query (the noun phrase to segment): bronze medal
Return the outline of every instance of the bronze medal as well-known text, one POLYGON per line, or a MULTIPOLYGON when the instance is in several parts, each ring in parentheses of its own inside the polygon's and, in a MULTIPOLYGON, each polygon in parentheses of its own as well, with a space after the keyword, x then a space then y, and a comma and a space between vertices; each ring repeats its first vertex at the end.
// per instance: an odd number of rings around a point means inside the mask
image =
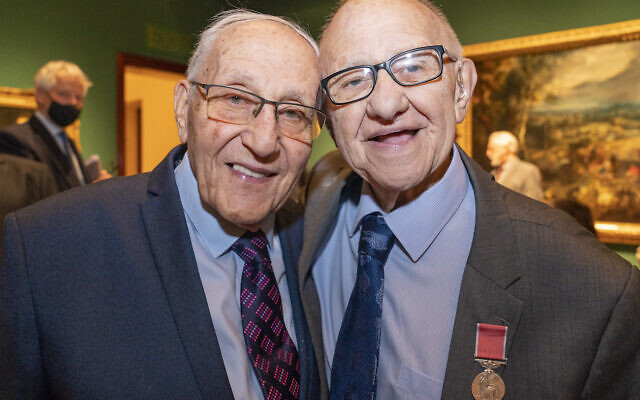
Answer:
POLYGON ((476 376, 472 383, 471 388, 474 399, 479 400, 499 400, 503 399, 505 392, 505 385, 501 377, 496 373, 489 369, 487 369, 476 376))
POLYGON ((507 327, 496 325, 478 323, 476 329, 475 361, 480 363, 484 370, 477 375, 472 382, 471 387, 472 394, 475 400, 502 400, 505 394, 505 384, 502 378, 493 370, 502 365, 506 365, 507 359, 505 354, 506 348, 507 327))

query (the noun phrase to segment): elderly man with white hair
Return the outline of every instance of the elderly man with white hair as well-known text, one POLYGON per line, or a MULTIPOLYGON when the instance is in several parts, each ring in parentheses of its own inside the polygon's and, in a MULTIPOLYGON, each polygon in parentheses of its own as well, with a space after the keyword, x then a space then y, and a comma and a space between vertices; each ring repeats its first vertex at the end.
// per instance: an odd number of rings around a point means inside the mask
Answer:
POLYGON ((506 187, 536 200, 542 201, 544 196, 542 186, 542 182, 540 170, 536 165, 522 160, 518 157, 519 145, 518 141, 514 135, 507 131, 496 131, 489 136, 486 154, 490 161, 493 168, 491 172, 494 176, 496 181, 506 187))
POLYGON ((92 84, 86 75, 76 64, 62 60, 48 62, 39 69, 34 77, 36 108, 34 115, 25 123, 3 127, 0 134, 0 152, 27 158, 46 165, 55 179, 58 191, 61 191, 111 177, 104 169, 96 175, 85 168, 84 161, 76 143, 67 135, 66 128, 77 120, 84 106, 84 100, 92 84))
POLYGON ((4 258, 0 278, 0 399, 313 399, 320 393, 316 362, 297 287, 295 268, 301 244, 302 216, 300 207, 288 198, 310 155, 312 142, 325 120, 316 103, 320 79, 317 44, 304 30, 286 19, 245 11, 220 13, 202 34, 184 79, 175 88, 175 116, 182 145, 174 148, 151 173, 115 179, 63 193, 8 216, 4 258))

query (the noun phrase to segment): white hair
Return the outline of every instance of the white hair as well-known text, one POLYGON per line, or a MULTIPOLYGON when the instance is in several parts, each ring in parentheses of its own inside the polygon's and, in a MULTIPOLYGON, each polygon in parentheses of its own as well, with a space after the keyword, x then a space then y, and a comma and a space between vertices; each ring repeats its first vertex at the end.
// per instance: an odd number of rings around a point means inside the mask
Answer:
POLYGON ((488 140, 493 142, 501 146, 504 146, 512 153, 516 155, 519 149, 519 144, 517 139, 511 132, 504 130, 506 131, 498 131, 494 132, 489 136, 488 140))
POLYGON ((317 55, 319 54, 317 43, 307 31, 294 22, 286 18, 274 16, 244 9, 236 9, 218 13, 212 18, 210 23, 200 35, 199 39, 194 52, 189 61, 187 72, 187 80, 197 80, 200 76, 204 61, 210 53, 219 34, 225 29, 233 24, 257 21, 272 21, 282 24, 296 32, 309 43, 317 55))
POLYGON ((92 85, 92 83, 80 68, 76 64, 62 60, 58 60, 54 61, 49 61, 38 70, 34 78, 34 82, 35 88, 40 88, 46 91, 51 90, 56 84, 60 77, 70 77, 79 78, 83 86, 83 94, 86 95, 88 90, 92 85))

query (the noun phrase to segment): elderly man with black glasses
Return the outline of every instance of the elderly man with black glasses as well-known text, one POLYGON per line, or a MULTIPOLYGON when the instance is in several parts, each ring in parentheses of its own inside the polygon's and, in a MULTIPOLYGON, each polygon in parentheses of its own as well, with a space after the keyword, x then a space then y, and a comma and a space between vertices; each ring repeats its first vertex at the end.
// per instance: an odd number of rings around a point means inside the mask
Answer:
POLYGON ((610 399, 640 398, 640 272, 602 245, 567 215, 498 185, 454 143, 457 124, 464 120, 477 79, 474 63, 463 57, 461 45, 444 15, 427 0, 350 0, 342 2, 323 33, 320 49, 328 126, 339 150, 320 161, 311 176, 307 192, 303 246, 299 275, 303 302, 324 379, 329 381, 331 399, 610 399))
POLYGON ((122 178, 65 193, 8 216, 5 254, 0 273, 0 399, 306 399, 319 397, 320 382, 309 331, 305 322, 295 273, 302 237, 302 209, 288 198, 310 155, 312 142, 321 129, 325 118, 317 106, 320 79, 317 44, 303 29, 285 19, 242 10, 219 14, 201 36, 184 80, 175 88, 175 114, 182 146, 175 148, 151 173, 122 178))

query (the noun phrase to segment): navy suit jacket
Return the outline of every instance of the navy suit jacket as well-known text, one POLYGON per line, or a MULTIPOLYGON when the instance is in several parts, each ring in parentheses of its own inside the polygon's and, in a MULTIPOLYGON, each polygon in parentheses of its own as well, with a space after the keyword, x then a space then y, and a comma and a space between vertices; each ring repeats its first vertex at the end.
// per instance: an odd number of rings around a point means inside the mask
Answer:
MULTIPOLYGON (((184 154, 185 146, 178 146, 151 173, 114 179, 64 192, 7 216, 4 265, 0 268, 0 399, 227 399, 233 398, 224 365, 200 278, 174 176, 174 168, 184 154)), ((295 270, 301 244, 302 218, 298 204, 290 202, 276 214, 276 225, 282 246, 300 358, 301 380, 301 398, 315 398, 319 392, 319 378, 308 329, 303 315, 295 270)))
MULTIPOLYGON (((7 126, 0 131, 0 153, 12 154, 17 156, 24 157, 43 163, 48 166, 56 181, 59 192, 81 185, 70 161, 62 152, 52 136, 38 118, 32 116, 27 123, 7 126)), ((87 175, 81 154, 77 149, 74 142, 70 139, 70 145, 78 160, 84 179, 88 184, 87 175)))

